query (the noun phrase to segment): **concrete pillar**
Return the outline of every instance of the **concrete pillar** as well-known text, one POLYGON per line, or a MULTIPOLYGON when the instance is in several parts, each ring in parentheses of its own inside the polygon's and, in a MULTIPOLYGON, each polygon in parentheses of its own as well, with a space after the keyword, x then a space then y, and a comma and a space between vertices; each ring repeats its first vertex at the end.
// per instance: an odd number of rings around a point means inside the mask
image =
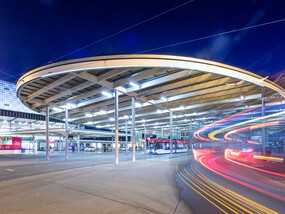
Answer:
POLYGON ((49 160, 49 107, 47 104, 46 109, 46 160, 49 160))
POLYGON ((132 162, 135 163, 135 152, 136 154, 135 148, 136 144, 135 139, 135 97, 132 97, 132 162))
POLYGON ((125 151, 127 155, 128 153, 128 122, 126 119, 125 124, 125 129, 126 127, 125 131, 126 143, 126 147, 125 145, 126 150, 127 151, 125 151))
POLYGON ((163 140, 163 127, 161 127, 161 137, 163 140))
POLYGON ((174 156, 173 155, 173 144, 172 129, 172 122, 173 124, 172 117, 172 112, 170 109, 170 157, 174 156))
POLYGON ((119 137, 118 130, 119 114, 119 108, 118 95, 118 91, 119 90, 115 89, 115 164, 118 165, 119 163, 119 156, 118 143, 119 137))
POLYGON ((68 130, 69 132, 68 127, 68 109, 65 109, 65 159, 68 159, 68 130))

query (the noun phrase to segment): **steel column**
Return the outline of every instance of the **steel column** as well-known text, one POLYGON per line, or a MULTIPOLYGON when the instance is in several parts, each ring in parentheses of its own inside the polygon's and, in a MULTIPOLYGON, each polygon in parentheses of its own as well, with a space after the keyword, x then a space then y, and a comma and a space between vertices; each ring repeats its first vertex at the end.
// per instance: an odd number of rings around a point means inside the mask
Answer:
POLYGON ((189 133, 189 137, 188 144, 187 152, 189 155, 190 151, 191 139, 192 133, 191 135, 192 127, 192 119, 190 119, 189 133))
POLYGON ((68 109, 65 109, 65 159, 68 159, 68 130, 69 132, 68 127, 68 109))
POLYGON ((172 112, 170 109, 170 157, 174 156, 173 155, 173 144, 172 129, 172 122, 173 124, 172 117, 172 112))
POLYGON ((146 122, 144 122, 144 146, 145 154, 147 154, 147 144, 146 131, 146 122))
POLYGON ((56 145, 57 148, 57 152, 59 149, 59 142, 56 143, 57 147, 56 145))
POLYGON ((136 147, 135 138, 135 97, 132 97, 132 162, 135 163, 135 151, 136 153, 135 148, 136 150, 135 145, 136 147))
MULTIPOLYGON (((112 135, 111 148, 112 153, 114 150, 113 151, 114 139, 114 134, 113 136, 114 129, 112 127, 112 135)), ((114 120, 114 122, 115 122, 115 121, 114 120)))
POLYGON ((161 127, 161 137, 163 140, 163 127, 161 127))
POLYGON ((118 143, 119 139, 118 128, 119 116, 119 112, 118 91, 119 90, 115 89, 115 164, 118 165, 119 163, 119 152, 118 143))
POLYGON ((77 140, 78 150, 78 154, 80 151, 80 134, 78 132, 77 136, 77 140))
MULTIPOLYGON (((266 145, 266 130, 264 126, 262 128, 262 137, 261 135, 262 143, 262 150, 265 151, 266 145)), ((264 119, 265 115, 265 102, 264 98, 265 94, 265 89, 263 88, 261 89, 262 99, 262 116, 264 119)), ((265 121, 266 120, 262 119, 262 123, 265 123, 265 121)))
POLYGON ((125 129, 126 127, 125 131, 126 143, 125 147, 126 149, 126 154, 128 154, 128 122, 126 119, 125 124, 125 129))
MULTIPOLYGON (((77 142, 78 150, 78 154, 80 151, 80 135, 78 132, 77 137, 77 142)), ((80 129, 80 124, 78 124, 78 129, 80 129)))
MULTIPOLYGON (((33 137, 33 148, 34 148, 35 140, 34 134, 32 137, 33 137)), ((34 150, 35 150, 36 149, 34 149, 34 150)))
POLYGON ((61 138, 61 134, 60 132, 59 138, 60 148, 60 153, 61 151, 62 145, 61 138))
POLYGON ((47 104, 46 109, 46 160, 49 160, 49 107, 47 104))

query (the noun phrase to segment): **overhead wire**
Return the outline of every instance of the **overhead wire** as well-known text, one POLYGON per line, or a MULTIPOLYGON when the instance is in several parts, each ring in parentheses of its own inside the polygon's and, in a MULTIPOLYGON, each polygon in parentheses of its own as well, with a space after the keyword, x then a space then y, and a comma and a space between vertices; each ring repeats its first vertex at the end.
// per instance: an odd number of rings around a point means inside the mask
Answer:
POLYGON ((176 46, 193 42, 198 41, 215 37, 228 34, 237 32, 254 28, 265 26, 267 25, 279 23, 285 21, 285 17, 284 19, 281 19, 264 23, 259 24, 250 26, 237 29, 215 34, 201 37, 194 39, 184 41, 167 45, 154 48, 143 51, 141 51, 134 54, 138 54, 150 52, 154 51, 171 47, 176 46))
POLYGON ((1 80, 5 80, 11 78, 18 80, 17 79, 19 78, 15 78, 21 76, 25 73, 27 72, 18 73, 20 74, 11 75, 5 72, 1 71, 0 72, 1 73, 8 75, 8 76, 1 78, 1 80))
POLYGON ((1 73, 7 75, 9 75, 3 78, 0 79, 4 80, 2 79, 12 78, 10 77, 15 78, 13 77, 18 76, 18 74, 16 75, 11 75, 5 72, 1 71, 0 72, 1 73))
POLYGON ((63 58, 79 51, 89 47, 93 45, 103 41, 117 35, 126 31, 133 28, 145 23, 163 15, 177 9, 182 7, 194 1, 195 0, 191 0, 189 1, 188 1, 172 8, 158 14, 144 20, 124 29, 110 35, 96 41, 82 47, 66 54, 52 60, 47 63, 48 64, 63 58))

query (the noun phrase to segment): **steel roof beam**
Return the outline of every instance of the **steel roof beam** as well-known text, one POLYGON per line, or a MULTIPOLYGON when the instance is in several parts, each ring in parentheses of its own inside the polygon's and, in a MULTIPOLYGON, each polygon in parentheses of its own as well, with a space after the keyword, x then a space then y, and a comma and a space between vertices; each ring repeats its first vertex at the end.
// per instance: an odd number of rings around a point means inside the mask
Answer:
POLYGON ((97 80, 99 81, 97 82, 100 82, 104 80, 109 79, 113 77, 124 73, 130 70, 132 68, 125 69, 127 68, 116 68, 118 69, 113 69, 110 71, 106 72, 103 74, 99 76, 98 76, 97 80))
POLYGON ((41 90, 36 91, 33 93, 27 96, 27 97, 25 101, 26 102, 50 90, 50 88, 54 88, 74 78, 75 76, 71 73, 69 74, 68 74, 47 85, 40 89, 41 90))
POLYGON ((189 87, 183 87, 176 90, 167 91, 157 95, 151 95, 146 98, 149 100, 156 99, 161 97, 162 96, 166 97, 176 95, 183 94, 188 92, 188 94, 192 93, 196 93, 192 91, 197 91, 198 94, 200 89, 200 94, 201 94, 205 91, 201 90, 201 88, 208 88, 216 86, 223 85, 224 85, 224 91, 226 89, 232 88, 231 86, 227 86, 223 84, 225 84, 231 81, 233 81, 232 79, 228 77, 223 77, 225 78, 215 79, 217 80, 212 80, 206 83, 202 83, 188 86, 189 87))
POLYGON ((220 78, 220 76, 215 74, 206 73, 201 75, 189 78, 185 80, 177 81, 173 83, 163 85, 149 90, 143 91, 138 93, 138 96, 143 96, 151 94, 154 94, 179 88, 189 85, 195 84, 208 80, 208 81, 216 78, 220 78))
POLYGON ((88 87, 92 86, 94 83, 87 81, 85 82, 84 82, 78 85, 64 91, 60 93, 50 97, 44 100, 44 103, 47 104, 54 100, 58 99, 71 94, 81 90, 88 87))
POLYGON ((169 68, 151 68, 137 74, 134 74, 134 75, 115 82, 114 85, 115 88, 128 84, 131 82, 135 82, 140 81, 145 78, 148 77, 150 77, 154 75, 160 75, 165 72, 171 69, 169 68))
MULTIPOLYGON (((222 99, 205 103, 195 104, 194 105, 184 106, 185 109, 173 109, 171 110, 175 112, 178 111, 184 111, 184 112, 191 109, 191 110, 196 109, 200 109, 203 107, 207 107, 215 105, 231 103, 238 102, 240 102, 240 97, 235 97, 237 98, 223 99, 222 99)), ((141 118, 139 117, 144 117, 154 115, 160 115, 160 118, 163 114, 167 114, 169 112, 166 112, 159 114, 155 111, 150 112, 148 111, 149 112, 138 114, 136 114, 136 117, 141 118)), ((249 100, 259 98, 261 97, 261 94, 256 94, 252 95, 246 96, 245 95, 244 100, 249 100)), ((119 111, 130 110, 131 107, 129 106, 125 106, 127 107, 120 108, 119 111)), ((114 110, 110 110, 108 113, 110 114, 114 112, 114 110)), ((77 121, 77 117, 76 119, 75 117, 72 121, 77 121)), ((98 116, 94 116, 93 118, 97 117, 98 116)), ((81 121, 80 118, 78 121, 81 121)), ((187 116, 186 113, 185 116, 187 116)), ((140 108, 139 106, 138 108, 140 108)), ((99 121, 98 122, 99 124, 99 121)))

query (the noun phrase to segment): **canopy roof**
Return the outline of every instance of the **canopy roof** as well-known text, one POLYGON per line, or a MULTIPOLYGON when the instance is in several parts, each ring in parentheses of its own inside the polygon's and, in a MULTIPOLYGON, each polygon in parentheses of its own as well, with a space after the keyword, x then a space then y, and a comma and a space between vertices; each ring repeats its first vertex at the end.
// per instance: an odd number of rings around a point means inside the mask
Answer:
POLYGON ((92 125, 102 128, 113 127, 114 103, 114 89, 119 90, 119 129, 125 128, 125 121, 131 116, 131 96, 136 97, 136 129, 142 130, 145 121, 149 130, 159 130, 162 126, 166 131, 169 124, 169 110, 173 110, 174 118, 174 129, 184 129, 189 123, 190 117, 197 125, 202 121, 212 122, 226 116, 243 110, 252 106, 261 105, 262 88, 266 89, 264 95, 268 101, 285 96, 285 89, 267 79, 248 71, 231 66, 211 61, 187 57, 160 55, 113 55, 70 60, 47 65, 33 70, 23 75, 17 82, 17 95, 22 103, 31 109, 41 112, 45 111, 46 104, 52 108, 51 115, 60 119, 64 119, 64 113, 57 108, 69 108, 69 117, 71 122, 92 125))

